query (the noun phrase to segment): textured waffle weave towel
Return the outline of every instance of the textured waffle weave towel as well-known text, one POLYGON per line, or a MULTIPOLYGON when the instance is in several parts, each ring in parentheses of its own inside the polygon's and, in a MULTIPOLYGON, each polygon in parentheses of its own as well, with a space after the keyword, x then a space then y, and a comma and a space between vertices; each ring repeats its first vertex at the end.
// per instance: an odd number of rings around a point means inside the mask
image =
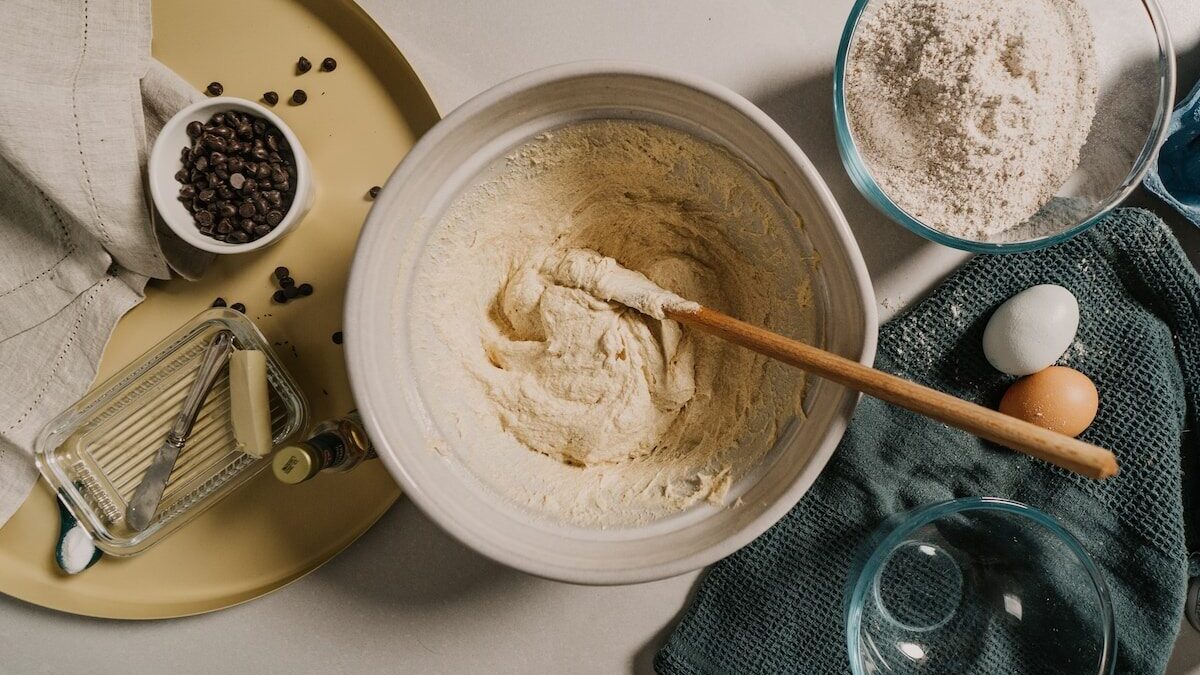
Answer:
MULTIPOLYGON (((979 345, 986 320, 997 305, 1020 290, 1039 283, 1061 284, 1076 293, 1082 311, 1079 335, 1062 362, 1092 376, 1101 394, 1101 414, 1082 438, 1115 450, 1121 464, 1120 476, 1100 483, 1079 477, 870 398, 864 398, 841 445, 818 481, 792 512, 756 541, 715 566, 702 581, 694 602, 659 654, 655 666, 664 675, 703 673, 848 673, 842 595, 859 544, 886 516, 932 502, 967 496, 1001 496, 1028 503, 1053 515, 1079 537, 1104 572, 1113 597, 1119 636, 1117 673, 1156 673, 1164 670, 1179 625, 1189 570, 1187 552, 1197 550, 1190 536, 1194 507, 1182 488, 1183 474, 1195 475, 1198 449, 1195 434, 1200 388, 1200 279, 1164 223, 1150 212, 1120 210, 1091 231, 1057 247, 1019 255, 975 257, 913 310, 883 327, 877 366, 965 398, 994 406, 1010 379, 989 367, 979 345)), ((1003 672, 1038 672, 1021 666, 1003 672)))

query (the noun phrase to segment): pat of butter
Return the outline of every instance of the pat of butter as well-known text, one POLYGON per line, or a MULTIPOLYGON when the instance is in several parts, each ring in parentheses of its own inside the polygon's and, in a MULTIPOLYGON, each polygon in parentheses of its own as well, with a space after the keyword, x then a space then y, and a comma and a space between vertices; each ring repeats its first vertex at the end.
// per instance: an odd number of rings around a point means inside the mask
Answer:
POLYGON ((238 350, 232 354, 229 364, 229 378, 232 424, 239 451, 258 457, 266 456, 272 449, 266 363, 265 353, 255 350, 238 350))

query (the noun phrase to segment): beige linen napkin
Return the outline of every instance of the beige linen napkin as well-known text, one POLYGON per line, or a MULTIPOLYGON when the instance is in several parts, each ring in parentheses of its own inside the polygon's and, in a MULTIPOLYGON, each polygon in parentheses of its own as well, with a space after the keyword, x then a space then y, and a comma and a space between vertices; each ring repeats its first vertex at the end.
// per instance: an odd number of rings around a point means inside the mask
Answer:
POLYGON ((153 222, 144 185, 144 164, 151 141, 167 117, 199 94, 150 58, 151 23, 147 0, 81 0, 74 2, 35 0, 0 1, 0 139, 0 526, 21 504, 37 476, 32 461, 32 442, 45 423, 80 397, 92 383, 103 348, 118 317, 141 300, 147 278, 168 278, 171 267, 188 278, 197 275, 208 258, 157 230, 153 222))

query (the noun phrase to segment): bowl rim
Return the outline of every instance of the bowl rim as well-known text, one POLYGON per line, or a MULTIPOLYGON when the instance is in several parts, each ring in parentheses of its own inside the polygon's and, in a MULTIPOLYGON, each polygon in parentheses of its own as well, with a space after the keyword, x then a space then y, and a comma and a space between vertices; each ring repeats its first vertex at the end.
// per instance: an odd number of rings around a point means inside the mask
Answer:
POLYGON ((311 200, 312 182, 311 168, 304 150, 296 134, 277 114, 257 102, 233 96, 219 96, 200 99, 181 109, 164 124, 155 140, 147 165, 148 182, 157 215, 174 234, 195 248, 218 254, 236 254, 260 249, 275 243, 291 230, 304 216, 311 200), (214 114, 224 110, 236 110, 253 114, 265 119, 279 129, 289 145, 295 160, 296 182, 293 200, 280 223, 267 235, 256 240, 240 244, 221 242, 198 233, 190 216, 186 222, 180 222, 171 206, 176 203, 179 184, 173 176, 182 165, 178 157, 179 147, 170 140, 177 130, 198 114, 210 111, 214 114))
POLYGON ((833 79, 834 124, 839 154, 845 169, 858 191, 878 210, 895 222, 923 238, 952 248, 975 253, 1001 254, 1022 252, 1040 249, 1065 241, 1089 229, 1101 221, 1135 191, 1156 160, 1158 152, 1168 133, 1177 86, 1176 57, 1168 25, 1157 0, 1135 0, 1143 5, 1157 40, 1159 94, 1156 112, 1149 136, 1119 188, 1092 210, 1092 215, 1069 228, 1051 235, 1026 241, 996 243, 956 237, 927 226, 893 201, 876 181, 854 138, 845 101, 845 81, 850 49, 865 11, 875 0, 856 0, 845 24, 836 58, 833 79))
MULTIPOLYGON (((852 232, 826 183, 792 138, 760 109, 734 91, 708 80, 641 63, 616 60, 592 60, 560 64, 529 72, 501 83, 469 99, 426 133, 395 169, 369 213, 358 244, 348 286, 344 325, 351 327, 368 325, 368 311, 361 299, 369 295, 371 280, 367 270, 372 241, 381 241, 389 234, 384 210, 391 194, 415 172, 417 160, 430 154, 471 119, 498 102, 524 91, 563 81, 594 77, 633 77, 660 80, 691 89, 732 108, 769 137, 804 177, 820 210, 828 217, 830 237, 840 242, 846 264, 845 276, 854 283, 853 294, 861 300, 862 312, 854 321, 862 330, 860 361, 869 365, 874 359, 877 342, 877 309, 867 269, 852 232)), ((444 530, 470 548, 502 564, 543 578, 592 585, 641 583, 676 576, 711 564, 749 543, 785 515, 812 484, 801 476, 790 484, 778 500, 753 517, 739 523, 731 536, 686 556, 602 570, 549 563, 522 555, 519 550, 481 539, 470 527, 455 520, 441 505, 434 486, 423 486, 413 479, 399 458, 408 454, 400 440, 385 435, 382 417, 389 412, 371 398, 378 393, 370 345, 353 331, 348 331, 345 348, 350 383, 369 434, 379 447, 378 456, 414 503, 444 530)), ((839 406, 837 417, 814 447, 813 462, 827 463, 856 406, 859 396, 847 394, 839 406)))
POLYGON ((928 504, 885 520, 876 533, 887 532, 880 540, 876 535, 868 539, 870 553, 852 573, 846 604, 846 641, 849 662, 854 675, 868 675, 859 657, 861 651, 860 637, 863 608, 875 577, 886 560, 908 535, 927 524, 951 515, 973 511, 993 511, 1013 514, 1028 519, 1048 530, 1072 552, 1088 573, 1093 585, 1103 618, 1103 643, 1098 675, 1110 675, 1115 671, 1117 642, 1115 616, 1110 592, 1103 574, 1081 542, 1054 517, 1034 507, 1011 499, 996 497, 966 497, 928 504))

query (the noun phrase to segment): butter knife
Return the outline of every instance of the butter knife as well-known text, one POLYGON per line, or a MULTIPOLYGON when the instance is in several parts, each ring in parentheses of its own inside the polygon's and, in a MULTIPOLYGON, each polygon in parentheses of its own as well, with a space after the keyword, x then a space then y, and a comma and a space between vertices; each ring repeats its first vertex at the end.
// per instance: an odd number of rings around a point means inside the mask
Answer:
POLYGON ((184 447, 204 401, 232 350, 233 336, 229 330, 222 330, 213 337, 203 356, 203 360, 179 414, 134 493, 126 509, 126 523, 133 530, 142 531, 150 524, 161 500, 164 490, 179 454, 184 447))

